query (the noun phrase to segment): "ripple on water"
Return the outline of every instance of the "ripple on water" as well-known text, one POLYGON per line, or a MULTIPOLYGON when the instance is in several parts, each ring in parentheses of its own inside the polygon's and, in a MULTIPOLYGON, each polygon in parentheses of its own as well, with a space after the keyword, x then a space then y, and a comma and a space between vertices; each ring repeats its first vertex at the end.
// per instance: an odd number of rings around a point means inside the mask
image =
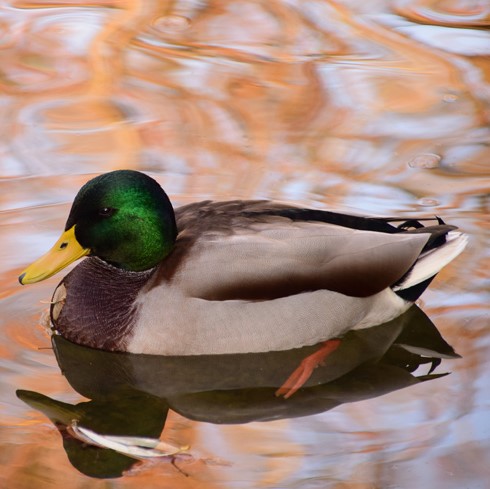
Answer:
POLYGON ((104 98, 88 96, 84 97, 52 99, 29 105, 20 110, 18 116, 18 134, 12 142, 13 151, 21 164, 25 162, 30 172, 55 174, 70 173, 75 168, 80 172, 108 171, 117 168, 134 165, 139 155, 139 141, 138 126, 135 120, 138 113, 131 104, 104 98))
POLYGON ((490 25, 490 6, 487 1, 470 0, 397 0, 395 3, 395 10, 400 14, 416 22, 425 22, 429 24, 453 26, 456 27, 486 27, 490 25))

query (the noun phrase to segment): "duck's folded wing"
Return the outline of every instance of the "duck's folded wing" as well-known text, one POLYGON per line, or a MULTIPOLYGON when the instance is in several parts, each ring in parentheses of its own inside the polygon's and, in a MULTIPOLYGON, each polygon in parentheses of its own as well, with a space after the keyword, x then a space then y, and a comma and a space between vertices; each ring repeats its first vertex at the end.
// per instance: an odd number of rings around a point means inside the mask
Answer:
POLYGON ((175 255, 160 272, 160 280, 171 279, 189 296, 210 300, 266 300, 315 290, 326 289, 357 297, 368 297, 394 284, 412 267, 429 238, 429 234, 396 233, 392 234, 352 229, 328 223, 310 222, 295 222, 271 219, 266 223, 256 222, 229 230, 216 230, 202 231, 198 238, 183 234, 178 241, 175 255))

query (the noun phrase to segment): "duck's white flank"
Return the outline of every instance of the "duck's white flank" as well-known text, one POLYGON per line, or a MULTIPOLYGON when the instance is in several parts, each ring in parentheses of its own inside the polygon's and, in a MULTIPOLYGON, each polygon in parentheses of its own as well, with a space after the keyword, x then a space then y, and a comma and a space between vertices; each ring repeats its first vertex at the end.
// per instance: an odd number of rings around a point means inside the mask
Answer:
POLYGON ((390 289, 386 289, 375 295, 363 298, 349 296, 326 290, 314 291, 266 301, 251 302, 234 300, 226 301, 214 301, 185 297, 178 289, 162 285, 146 293, 143 301, 139 303, 139 317, 126 348, 128 352, 173 355, 191 355, 258 352, 284 350, 317 343, 332 338, 341 336, 351 329, 360 329, 384 323, 405 312, 412 304, 399 297, 390 289))

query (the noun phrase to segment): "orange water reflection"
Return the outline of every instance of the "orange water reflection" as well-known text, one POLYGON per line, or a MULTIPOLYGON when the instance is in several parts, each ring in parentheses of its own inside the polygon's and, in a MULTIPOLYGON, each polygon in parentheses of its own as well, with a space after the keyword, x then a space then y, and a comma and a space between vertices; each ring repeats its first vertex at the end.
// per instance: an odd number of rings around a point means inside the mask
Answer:
POLYGON ((488 2, 478 0, 252 1, 34 1, 9 1, 0 13, 0 177, 0 300, 2 305, 0 355, 2 408, 0 458, 0 486, 18 489, 37 487, 107 487, 105 482, 88 480, 73 471, 60 447, 58 435, 43 417, 15 399, 15 388, 35 390, 67 402, 80 402, 59 371, 51 350, 37 349, 51 346, 38 318, 59 279, 21 290, 16 281, 19 271, 52 244, 63 225, 69 203, 82 183, 94 174, 125 166, 153 173, 178 205, 203 198, 259 197, 299 202, 306 205, 381 215, 441 215, 471 235, 469 250, 441 274, 423 298, 425 310, 464 359, 451 363, 452 376, 304 419, 238 426, 220 426, 190 421, 171 412, 164 433, 166 439, 193 447, 192 477, 184 477, 167 464, 153 464, 111 487, 322 487, 461 487, 484 488, 490 476, 486 462, 489 454, 488 372, 489 344, 489 202, 490 188, 488 102, 490 75, 490 39, 488 2))

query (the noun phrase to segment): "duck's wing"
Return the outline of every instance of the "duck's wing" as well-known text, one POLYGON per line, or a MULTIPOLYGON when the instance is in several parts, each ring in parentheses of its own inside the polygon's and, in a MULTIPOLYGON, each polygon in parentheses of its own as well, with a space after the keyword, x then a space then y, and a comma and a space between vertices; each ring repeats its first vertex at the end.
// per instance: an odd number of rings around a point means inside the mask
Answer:
POLYGON ((432 234, 401 232, 382 219, 373 219, 316 211, 312 214, 307 211, 267 202, 235 202, 222 203, 204 202, 177 209, 176 214, 179 233, 174 251, 162 264, 157 272, 156 283, 171 281, 189 296, 209 300, 267 300, 322 289, 332 290, 349 296, 364 297, 372 295, 394 284, 413 266, 432 234))

